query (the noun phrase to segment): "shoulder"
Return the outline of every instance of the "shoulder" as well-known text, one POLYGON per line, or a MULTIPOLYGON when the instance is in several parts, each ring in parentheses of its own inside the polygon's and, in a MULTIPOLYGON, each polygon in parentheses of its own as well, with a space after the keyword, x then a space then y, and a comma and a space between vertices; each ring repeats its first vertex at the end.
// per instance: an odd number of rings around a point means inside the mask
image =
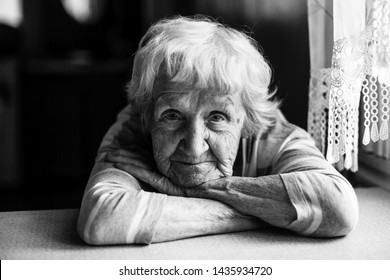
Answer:
POLYGON ((279 156, 284 150, 296 145, 307 146, 315 146, 314 141, 311 137, 308 132, 301 128, 287 121, 283 114, 279 111, 278 111, 276 120, 273 126, 267 131, 263 133, 259 136, 257 141, 252 142, 253 145, 256 146, 257 152, 257 164, 259 169, 270 168, 275 162, 279 156))
POLYGON ((141 113, 139 109, 135 106, 129 103, 118 113, 115 123, 109 128, 100 145, 99 153, 118 148, 127 149, 135 145, 141 146, 144 148, 149 148, 150 142, 148 137, 145 132, 141 123, 141 113), (147 145, 146 147, 143 146, 147 145))
POLYGON ((308 132, 302 128, 287 121, 283 114, 279 110, 273 126, 267 131, 261 134, 259 138, 259 145, 270 148, 272 147, 272 150, 278 150, 288 143, 288 142, 301 139, 302 140, 310 140, 311 142, 312 138, 308 132))
POLYGON ((283 142, 287 139, 293 137, 311 138, 308 132, 302 128, 289 122, 288 121, 280 110, 278 110, 274 125, 267 131, 261 134, 260 139, 264 141, 283 142))

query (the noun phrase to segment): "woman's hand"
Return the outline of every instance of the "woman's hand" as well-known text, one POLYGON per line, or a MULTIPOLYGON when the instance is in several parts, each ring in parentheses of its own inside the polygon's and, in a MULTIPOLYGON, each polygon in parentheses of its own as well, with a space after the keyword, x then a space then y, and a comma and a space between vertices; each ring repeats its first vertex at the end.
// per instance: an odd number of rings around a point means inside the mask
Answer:
POLYGON ((122 149, 119 149, 114 151, 107 154, 107 161, 113 163, 115 167, 124 171, 128 173, 151 186, 160 192, 170 195, 177 196, 187 196, 185 189, 176 186, 166 177, 162 175, 154 168, 154 164, 144 157, 140 156, 140 153, 137 153, 122 149))
POLYGON ((200 198, 208 198, 205 191, 210 190, 224 190, 229 184, 229 177, 212 180, 203 184, 190 188, 182 188, 177 186, 168 178, 164 176, 159 172, 157 170, 154 164, 150 158, 139 151, 135 152, 122 149, 118 149, 107 154, 107 161, 113 163, 115 167, 124 171, 130 174, 141 181, 144 182, 160 192, 166 194, 176 196, 200 198))
POLYGON ((289 197, 282 181, 279 175, 271 175, 262 177, 226 177, 209 181, 192 189, 192 195, 200 198, 204 198, 216 200, 225 203, 244 215, 249 215, 254 216, 272 225, 279 227, 287 227, 293 221, 297 219, 297 213, 289 197))

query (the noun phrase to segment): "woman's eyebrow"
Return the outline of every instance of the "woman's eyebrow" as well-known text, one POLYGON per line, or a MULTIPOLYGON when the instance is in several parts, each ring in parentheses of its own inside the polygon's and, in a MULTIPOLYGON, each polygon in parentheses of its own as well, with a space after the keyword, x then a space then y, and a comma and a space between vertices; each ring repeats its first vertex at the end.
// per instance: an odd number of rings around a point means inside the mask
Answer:
POLYGON ((165 91, 161 91, 156 99, 156 102, 163 103, 170 103, 178 101, 176 96, 177 96, 183 93, 183 91, 173 90, 163 90, 165 91))
POLYGON ((161 92, 166 92, 164 91, 171 92, 182 92, 190 90, 194 90, 194 89, 193 85, 187 83, 181 82, 174 82, 168 81, 163 84, 161 88, 161 92))

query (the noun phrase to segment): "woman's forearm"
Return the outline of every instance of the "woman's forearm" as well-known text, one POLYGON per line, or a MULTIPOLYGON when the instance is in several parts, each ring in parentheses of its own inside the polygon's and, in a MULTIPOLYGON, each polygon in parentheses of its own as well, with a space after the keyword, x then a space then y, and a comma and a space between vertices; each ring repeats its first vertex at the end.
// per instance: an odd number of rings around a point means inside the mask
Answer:
POLYGON ((162 211, 160 219, 157 225, 156 231, 152 242, 160 242, 173 240, 203 235, 215 234, 242 231, 251 230, 267 226, 264 222, 252 216, 244 216, 240 214, 233 208, 225 204, 218 201, 207 199, 179 197, 175 196, 168 196, 164 209, 162 211))
POLYGON ((264 226, 262 221, 253 217, 243 216, 231 207, 221 202, 207 199, 167 196, 163 194, 143 191, 139 186, 138 181, 130 175, 114 169, 107 169, 90 179, 82 204, 79 217, 78 230, 81 237, 85 242, 94 245, 123 244, 134 244, 139 243, 146 244, 173 240, 196 236, 250 230, 264 226))
POLYGON ((134 244, 138 243, 145 244, 168 241, 197 236, 251 230, 264 226, 263 222, 253 217, 243 216, 230 207, 220 202, 206 199, 187 198, 168 196, 162 207, 162 201, 156 197, 149 195, 153 193, 141 191, 137 192, 122 190, 112 190, 98 195, 91 195, 84 200, 78 226, 80 235, 86 242, 92 245, 125 244, 134 244))
POLYGON ((209 182, 192 191, 192 195, 217 200, 225 203, 242 213, 254 216, 274 226, 290 229, 300 234, 325 237, 342 236, 350 232, 356 224, 358 212, 356 197, 349 183, 341 176, 320 174, 320 173, 308 171, 309 172, 295 172, 278 175, 273 175, 254 178, 236 177, 224 178, 209 182))
POLYGON ((255 178, 243 177, 230 177, 211 181, 198 190, 194 191, 194 195, 224 202, 242 213, 256 217, 272 225, 280 227, 285 227, 297 218, 297 214, 293 205, 290 200, 280 176, 276 175, 268 176, 255 178))

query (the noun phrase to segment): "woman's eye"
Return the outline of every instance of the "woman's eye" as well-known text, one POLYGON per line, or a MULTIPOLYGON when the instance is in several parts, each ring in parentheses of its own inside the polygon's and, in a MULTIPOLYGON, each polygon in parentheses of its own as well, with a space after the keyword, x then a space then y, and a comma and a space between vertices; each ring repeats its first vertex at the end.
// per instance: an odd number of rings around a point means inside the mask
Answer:
POLYGON ((168 111, 163 114, 163 119, 165 120, 172 121, 176 121, 181 120, 181 118, 180 114, 174 111, 168 111))
POLYGON ((209 118, 209 120, 216 123, 218 122, 222 122, 227 120, 226 116, 224 114, 220 113, 216 113, 212 114, 209 118))

